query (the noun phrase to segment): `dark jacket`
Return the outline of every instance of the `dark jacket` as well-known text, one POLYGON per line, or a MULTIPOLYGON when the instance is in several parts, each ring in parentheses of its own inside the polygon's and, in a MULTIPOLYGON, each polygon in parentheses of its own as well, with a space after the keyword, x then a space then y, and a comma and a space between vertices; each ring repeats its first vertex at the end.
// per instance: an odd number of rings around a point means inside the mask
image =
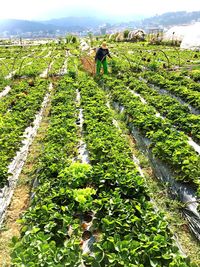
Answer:
POLYGON ((106 56, 109 56, 111 58, 110 54, 108 49, 104 49, 102 47, 98 48, 98 49, 95 56, 95 60, 96 62, 98 58, 101 62, 105 59, 106 59, 106 56))

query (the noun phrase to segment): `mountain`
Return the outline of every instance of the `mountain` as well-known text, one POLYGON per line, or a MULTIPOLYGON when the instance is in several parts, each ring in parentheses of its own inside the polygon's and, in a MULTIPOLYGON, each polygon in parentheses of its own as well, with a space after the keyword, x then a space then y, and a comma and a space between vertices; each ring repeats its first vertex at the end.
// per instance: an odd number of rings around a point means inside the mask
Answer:
MULTIPOLYGON (((38 21, 18 20, 14 19, 6 20, 0 20, 0 36, 4 36, 8 37, 14 35, 24 37, 38 36, 43 37, 47 36, 64 35, 69 32, 85 32, 89 30, 94 32, 98 32, 99 27, 107 22, 106 18, 102 19, 90 17, 63 17, 65 18, 46 20, 48 21, 38 21)), ((200 11, 189 12, 183 11, 181 12, 171 12, 144 19, 131 21, 130 22, 116 23, 109 26, 109 30, 116 30, 127 28, 139 28, 148 29, 154 27, 169 27, 175 25, 185 24, 189 24, 194 21, 200 21, 200 11)))
POLYGON ((46 21, 36 21, 18 20, 14 19, 0 20, 0 32, 1 36, 3 32, 5 34, 8 36, 11 35, 15 35, 28 36, 26 35, 31 33, 38 34, 36 33, 45 34, 65 34, 68 32, 80 32, 89 30, 97 28, 104 22, 98 19, 87 17, 66 17, 68 18, 53 19, 46 21))
POLYGON ((187 24, 189 24, 194 21, 199 21, 200 19, 200 11, 187 12, 185 11, 182 11, 178 12, 170 12, 159 15, 149 18, 145 19, 142 21, 143 25, 151 25, 156 26, 161 25, 166 27, 169 26, 187 24))
POLYGON ((46 24, 39 22, 30 21, 24 20, 8 19, 6 20, 0 20, 0 33, 5 32, 5 31, 12 35, 18 34, 26 32, 31 32, 48 31, 56 31, 58 27, 54 25, 46 24))
POLYGON ((177 12, 170 12, 143 19, 144 20, 136 21, 131 21, 127 23, 121 23, 120 25, 124 27, 131 28, 142 28, 146 29, 154 27, 170 27, 176 25, 190 24, 195 21, 200 21, 200 11, 188 12, 184 11, 181 11, 177 12))
POLYGON ((57 25, 55 26, 61 27, 67 29, 71 27, 81 27, 85 29, 90 28, 95 28, 99 26, 104 23, 106 23, 102 20, 90 17, 64 17, 66 18, 52 19, 47 21, 43 21, 43 23, 48 24, 57 25))

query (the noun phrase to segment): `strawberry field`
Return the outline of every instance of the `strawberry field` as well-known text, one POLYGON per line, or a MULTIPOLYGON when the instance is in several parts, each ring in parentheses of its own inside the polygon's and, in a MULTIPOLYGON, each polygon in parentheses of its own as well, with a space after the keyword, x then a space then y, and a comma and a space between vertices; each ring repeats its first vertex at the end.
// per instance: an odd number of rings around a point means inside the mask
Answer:
MULTIPOLYGON (((93 76, 89 69, 94 69, 88 52, 83 52, 79 44, 49 42, 48 44, 22 47, 0 47, 0 188, 0 214, 1 232, 5 231, 7 212, 16 188, 20 182, 21 172, 31 149, 31 144, 41 127, 45 136, 39 144, 39 157, 31 159, 30 194, 28 207, 18 214, 19 234, 10 237, 8 254, 1 258, 2 266, 24 266, 28 267, 45 266, 102 267, 106 266, 143 267, 190 267, 200 266, 200 155, 200 70, 197 66, 200 62, 200 53, 195 51, 181 51, 177 48, 154 46, 143 43, 109 43, 112 59, 108 62, 110 75, 93 76), (178 203, 177 215, 184 221, 180 230, 190 238, 191 243, 185 244, 172 228, 169 216, 159 208, 159 203, 151 185, 152 181, 143 169, 144 164, 136 157, 142 155, 151 170, 154 181, 167 191, 166 202, 172 200, 178 203), (49 106, 48 120, 45 126, 41 126, 47 106, 49 106), (193 254, 190 247, 194 248, 193 254)), ((92 44, 98 46, 99 42, 92 44)))

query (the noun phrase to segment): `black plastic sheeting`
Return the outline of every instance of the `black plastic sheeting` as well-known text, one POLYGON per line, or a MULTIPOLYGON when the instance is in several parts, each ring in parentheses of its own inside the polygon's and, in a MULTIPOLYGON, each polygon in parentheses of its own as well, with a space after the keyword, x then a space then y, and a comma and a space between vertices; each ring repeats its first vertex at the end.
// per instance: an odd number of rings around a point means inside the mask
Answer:
POLYGON ((149 148, 150 140, 142 136, 140 133, 133 125, 129 124, 129 128, 139 147, 148 157, 152 168, 157 178, 165 184, 167 184, 170 195, 178 200, 184 204, 182 208, 183 215, 184 215, 188 222, 189 227, 192 232, 200 242, 200 214, 197 209, 198 205, 198 200, 196 194, 196 189, 192 185, 181 182, 174 179, 172 171, 165 164, 158 159, 156 159, 149 148))
MULTIPOLYGON (((138 147, 148 158, 155 175, 158 180, 162 181, 163 184, 165 184, 172 198, 176 199, 184 204, 182 208, 182 212, 185 218, 187 219, 189 228, 196 238, 200 241, 200 214, 197 209, 198 207, 198 200, 196 194, 196 189, 191 184, 180 182, 182 181, 176 181, 172 171, 171 171, 169 167, 158 159, 154 157, 154 156, 149 148, 151 141, 140 133, 138 129, 136 129, 132 123, 128 123, 128 127, 130 130, 138 145, 138 147)), ((116 103, 112 103, 113 107, 119 112, 121 113, 124 111, 124 107, 115 102, 116 103)), ((129 121, 128 115, 126 116, 127 122, 129 121)))

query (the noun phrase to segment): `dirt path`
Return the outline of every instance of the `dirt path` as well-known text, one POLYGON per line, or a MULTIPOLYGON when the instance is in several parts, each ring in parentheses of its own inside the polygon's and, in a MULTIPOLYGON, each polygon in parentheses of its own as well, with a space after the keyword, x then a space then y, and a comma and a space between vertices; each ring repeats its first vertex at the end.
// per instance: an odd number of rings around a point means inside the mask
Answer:
POLYGON ((5 267, 10 266, 10 243, 12 239, 13 236, 19 236, 20 232, 20 225, 17 221, 20 217, 20 216, 27 208, 29 204, 29 197, 30 187, 27 185, 22 185, 18 187, 17 187, 13 196, 13 199, 10 206, 8 212, 7 210, 6 222, 3 231, 0 232, 0 266, 5 267))

